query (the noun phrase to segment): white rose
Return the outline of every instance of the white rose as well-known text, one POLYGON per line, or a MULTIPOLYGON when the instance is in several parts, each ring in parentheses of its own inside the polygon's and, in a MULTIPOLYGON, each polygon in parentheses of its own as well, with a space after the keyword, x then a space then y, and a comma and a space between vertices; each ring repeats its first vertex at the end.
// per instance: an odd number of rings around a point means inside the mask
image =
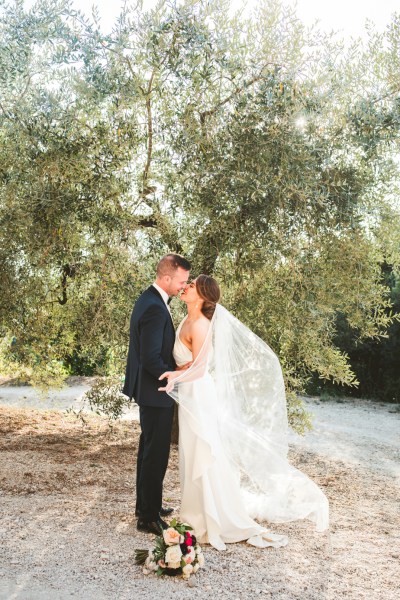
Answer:
POLYGON ((193 565, 193 572, 194 574, 199 570, 200 566, 197 562, 196 564, 193 565))
POLYGON ((205 561, 203 553, 200 552, 197 556, 199 566, 202 567, 204 566, 205 561))
POLYGON ((202 551, 202 549, 200 545, 196 545, 195 550, 196 554, 200 554, 202 551))
POLYGON ((190 564, 186 564, 183 568, 182 570, 184 579, 188 579, 193 571, 194 570, 192 565, 190 564))
POLYGON ((169 546, 166 552, 165 558, 165 562, 172 568, 174 568, 175 567, 171 567, 171 563, 180 563, 182 555, 182 552, 179 545, 169 546))

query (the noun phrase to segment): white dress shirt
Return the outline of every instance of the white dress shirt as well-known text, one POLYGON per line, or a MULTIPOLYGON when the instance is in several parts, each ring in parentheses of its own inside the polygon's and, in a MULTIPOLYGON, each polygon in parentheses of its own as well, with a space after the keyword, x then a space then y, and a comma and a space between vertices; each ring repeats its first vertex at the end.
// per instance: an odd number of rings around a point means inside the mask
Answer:
POLYGON ((168 303, 169 296, 168 295, 158 284, 154 282, 153 284, 152 284, 155 288, 160 294, 166 305, 169 311, 170 311, 170 309, 168 303))

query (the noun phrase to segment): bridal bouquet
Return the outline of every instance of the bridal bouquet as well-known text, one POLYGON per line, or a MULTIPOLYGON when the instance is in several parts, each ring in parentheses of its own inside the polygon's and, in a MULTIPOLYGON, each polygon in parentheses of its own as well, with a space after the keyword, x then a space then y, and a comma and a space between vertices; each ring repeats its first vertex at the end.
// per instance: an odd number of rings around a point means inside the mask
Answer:
POLYGON ((139 565, 143 565, 143 573, 148 574, 154 572, 158 575, 175 575, 182 574, 184 579, 189 579, 190 575, 197 572, 199 568, 204 565, 204 557, 201 547, 198 545, 191 526, 185 523, 180 523, 173 519, 170 523, 168 528, 163 530, 162 536, 155 537, 155 547, 151 550, 144 550, 140 549, 135 551, 135 562, 139 565))

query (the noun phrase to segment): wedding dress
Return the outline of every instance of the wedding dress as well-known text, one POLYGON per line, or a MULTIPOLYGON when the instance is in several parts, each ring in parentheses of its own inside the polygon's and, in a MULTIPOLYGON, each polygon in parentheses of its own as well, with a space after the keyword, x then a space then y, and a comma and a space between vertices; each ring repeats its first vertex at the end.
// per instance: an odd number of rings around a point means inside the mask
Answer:
MULTIPOLYGON (((183 372, 174 382, 174 389, 168 393, 179 403, 179 465, 181 488, 181 519, 192 525, 200 542, 209 543, 220 551, 226 548, 225 544, 244 540, 258 547, 287 545, 287 537, 271 532, 256 522, 253 518, 278 523, 307 517, 315 522, 318 531, 328 528, 328 502, 322 491, 305 475, 287 462, 287 424, 285 395, 282 375, 278 359, 269 347, 223 307, 218 304, 212 320, 207 338, 199 355, 191 368, 183 372)), ((184 319, 178 327, 174 349, 174 357, 178 366, 192 360, 191 352, 180 339, 180 332, 184 319)))

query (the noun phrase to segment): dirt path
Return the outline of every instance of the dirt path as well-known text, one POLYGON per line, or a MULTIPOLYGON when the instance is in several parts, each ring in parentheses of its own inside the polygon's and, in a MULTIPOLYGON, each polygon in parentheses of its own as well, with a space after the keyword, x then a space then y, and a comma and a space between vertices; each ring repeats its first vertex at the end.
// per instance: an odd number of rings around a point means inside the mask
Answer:
POLYGON ((314 417, 314 429, 303 437, 297 435, 291 432, 290 441, 296 446, 330 458, 339 459, 354 466, 359 466, 374 471, 386 473, 400 479, 400 413, 399 406, 356 399, 350 399, 325 402, 315 399, 306 398, 305 402, 308 410, 314 417))
MULTIPOLYGON (((196 587, 191 589, 181 579, 144 576, 133 561, 134 548, 151 546, 151 536, 136 533, 134 515, 134 464, 139 426, 135 421, 121 421, 111 431, 104 419, 90 415, 86 427, 59 411, 49 411, 0 406, 0 600, 62 600, 72 598, 86 600, 211 599, 249 599, 255 596, 277 600, 361 600, 389 600, 397 598, 400 551, 399 491, 395 480, 396 432, 400 413, 390 413, 387 407, 328 403, 321 405, 312 403, 316 418, 316 431, 300 441, 293 435, 292 461, 324 488, 331 504, 331 527, 329 533, 317 534, 309 523, 301 522, 274 528, 290 536, 287 548, 261 550, 238 543, 222 554, 206 547, 206 567, 198 573, 196 587), (339 433, 330 441, 331 452, 327 439, 335 427, 339 433), (373 409, 373 416, 362 413, 373 409), (375 434, 380 427, 382 435, 375 434)), ((165 489, 165 500, 179 508, 179 490, 177 476, 177 451, 173 449, 165 489)))

